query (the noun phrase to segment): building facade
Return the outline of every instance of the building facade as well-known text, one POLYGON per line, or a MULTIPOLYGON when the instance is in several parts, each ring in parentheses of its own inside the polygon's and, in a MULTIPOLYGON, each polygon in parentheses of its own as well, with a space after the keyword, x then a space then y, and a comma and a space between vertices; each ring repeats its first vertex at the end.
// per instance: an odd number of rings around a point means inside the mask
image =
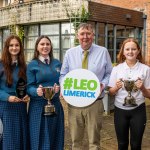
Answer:
POLYGON ((91 0, 98 3, 114 6, 115 6, 128 9, 135 10, 141 12, 143 12, 143 18, 145 18, 144 29, 146 30, 143 35, 143 42, 142 40, 143 45, 142 50, 143 48, 145 59, 147 64, 150 65, 150 0, 130 0, 126 1, 114 0, 91 0))
POLYGON ((33 55, 35 40, 41 35, 46 35, 50 37, 52 41, 54 50, 54 56, 62 61, 65 53, 67 49, 74 46, 75 38, 75 33, 74 24, 79 23, 81 16, 77 15, 76 17, 72 16, 68 17, 66 11, 71 14, 72 13, 76 14, 78 12, 82 12, 82 6, 84 6, 85 10, 91 14, 87 21, 94 25, 95 31, 95 43, 99 45, 105 46, 109 51, 112 61, 112 62, 116 62, 116 58, 119 51, 120 46, 123 40, 128 37, 133 37, 137 38, 140 44, 143 49, 143 53, 146 59, 148 54, 147 45, 147 31, 146 26, 147 20, 146 16, 144 12, 113 6, 107 4, 103 4, 104 1, 99 0, 95 1, 81 0, 4 0, 0 2, 0 51, 2 51, 3 45, 6 38, 12 31, 12 27, 15 27, 17 32, 19 33, 21 28, 24 33, 23 40, 25 51, 26 58, 27 62, 31 60, 33 55))

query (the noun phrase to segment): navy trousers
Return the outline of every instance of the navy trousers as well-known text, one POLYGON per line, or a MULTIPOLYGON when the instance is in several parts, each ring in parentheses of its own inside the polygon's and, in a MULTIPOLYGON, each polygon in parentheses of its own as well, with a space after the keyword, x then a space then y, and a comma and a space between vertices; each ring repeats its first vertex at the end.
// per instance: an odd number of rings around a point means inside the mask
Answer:
POLYGON ((115 127, 118 143, 118 150, 128 150, 129 140, 130 142, 131 150, 141 150, 141 147, 142 139, 146 124, 146 112, 145 103, 142 104, 136 108, 131 110, 125 110, 115 107, 114 118, 115 127))

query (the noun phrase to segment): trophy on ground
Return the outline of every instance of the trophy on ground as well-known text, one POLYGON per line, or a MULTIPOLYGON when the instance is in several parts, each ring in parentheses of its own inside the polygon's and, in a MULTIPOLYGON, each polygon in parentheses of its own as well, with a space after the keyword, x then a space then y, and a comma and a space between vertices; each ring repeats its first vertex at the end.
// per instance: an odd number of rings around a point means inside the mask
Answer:
POLYGON ((48 104, 46 106, 45 104, 44 111, 44 115, 47 116, 55 115, 56 114, 55 107, 56 106, 52 105, 51 101, 55 94, 55 92, 54 87, 50 86, 52 87, 45 87, 41 88, 43 89, 43 95, 44 99, 48 100, 48 104))
POLYGON ((128 93, 128 96, 125 97, 123 106, 129 107, 133 107, 137 106, 136 101, 135 103, 136 100, 135 99, 131 94, 132 91, 134 91, 136 86, 135 85, 135 81, 133 80, 122 80, 122 79, 120 80, 124 83, 124 87, 128 93))
POLYGON ((16 85, 16 94, 18 98, 23 99, 26 95, 26 82, 23 78, 19 78, 19 79, 16 85))

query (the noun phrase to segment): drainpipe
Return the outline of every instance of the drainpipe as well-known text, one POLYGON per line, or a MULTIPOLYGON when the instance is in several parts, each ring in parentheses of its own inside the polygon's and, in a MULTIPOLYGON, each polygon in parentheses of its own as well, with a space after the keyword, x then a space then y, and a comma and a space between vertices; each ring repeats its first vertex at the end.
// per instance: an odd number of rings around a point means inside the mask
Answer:
POLYGON ((143 55, 145 59, 146 55, 146 25, 147 15, 145 14, 144 13, 142 19, 143 17, 143 28, 144 26, 143 31, 143 55))

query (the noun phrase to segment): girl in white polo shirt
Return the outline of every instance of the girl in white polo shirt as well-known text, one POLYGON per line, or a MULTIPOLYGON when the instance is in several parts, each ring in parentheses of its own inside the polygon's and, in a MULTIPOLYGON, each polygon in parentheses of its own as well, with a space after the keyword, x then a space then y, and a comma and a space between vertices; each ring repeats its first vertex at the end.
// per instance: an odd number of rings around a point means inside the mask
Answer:
POLYGON ((118 143, 118 149, 121 150, 128 150, 128 148, 129 142, 132 150, 141 150, 142 137, 143 135, 146 123, 146 114, 145 101, 145 97, 150 97, 150 68, 144 64, 143 65, 142 54, 140 47, 138 43, 135 39, 131 38, 127 38, 123 43, 121 47, 120 51, 118 55, 118 62, 119 64, 113 68, 110 78, 109 83, 109 90, 110 94, 115 95, 115 106, 114 119, 115 127, 118 143), (127 80, 131 81, 131 80, 135 81, 136 90, 131 91, 131 95, 135 98, 135 102, 137 105, 130 106, 128 105, 124 105, 125 103, 125 99, 128 95, 128 93, 124 87, 124 85, 123 81, 124 81, 127 80), (130 135, 129 133, 130 130, 130 135), (129 141, 130 138, 130 142, 129 141))

